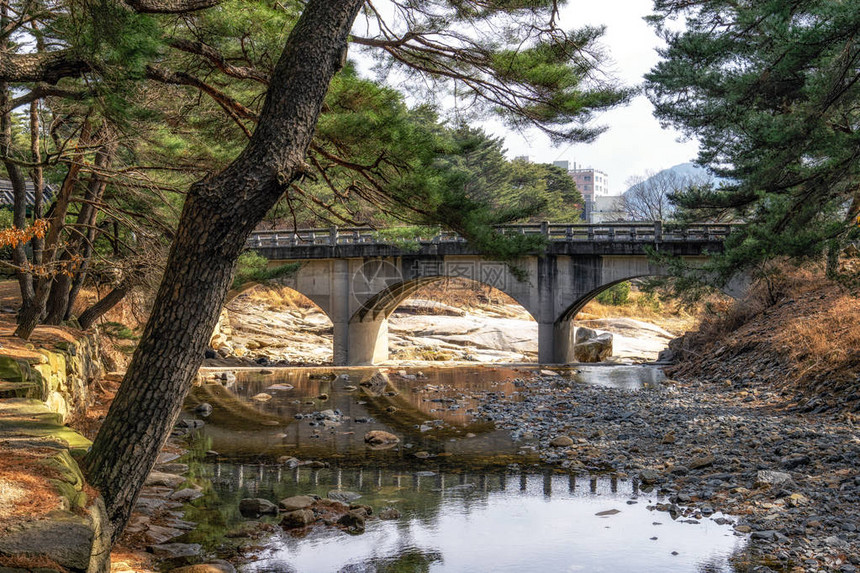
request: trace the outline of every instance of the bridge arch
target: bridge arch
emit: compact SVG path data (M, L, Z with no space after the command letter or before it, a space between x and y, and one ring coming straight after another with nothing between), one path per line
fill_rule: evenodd
M388 320L392 313L406 300L425 287L445 280L456 279L483 286L493 288L507 295L524 309L532 319L537 320L529 306L529 300L523 300L506 291L485 282L465 277L454 277L444 274L435 274L401 281L390 285L364 302L351 316L348 325L348 355L350 363L354 364L383 362L389 359Z
M619 279L606 283L581 296L570 304L562 313L558 318L556 322L569 322L574 320L579 312L590 302L603 293L624 282L634 280L638 278L664 276L657 274L647 274L645 275L637 275Z
M228 342L236 352L236 356L254 357L255 353L277 361L288 356L294 357L295 346L306 346L305 350L298 350L299 354L310 360L333 363L331 348L333 324L332 317L324 306L292 286L277 280L266 283L250 282L229 291L222 310L235 317L239 314L250 312L256 316L265 316L280 326L271 330L260 326L252 319L248 324L239 319L239 327L234 319ZM294 348L288 352L257 353L255 343L262 349ZM282 338L292 332L301 332L301 336L291 340ZM222 334L220 320L215 335ZM247 354L239 354L240 347ZM222 313L222 322L226 316Z
M530 300L523 300L516 292L512 293L504 289L499 289L494 285L474 279L465 277L454 277L443 274L437 274L402 281L389 286L364 302L361 307L357 309L351 318L351 321L375 320L381 317L388 318L402 303L424 287L447 280L455 279L478 285L496 289L508 296L525 309L533 319L537 319L529 308Z

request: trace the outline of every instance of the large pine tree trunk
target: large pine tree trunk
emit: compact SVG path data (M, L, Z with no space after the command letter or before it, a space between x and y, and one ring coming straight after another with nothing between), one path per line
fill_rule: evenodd
M233 164L215 178L195 184L190 190L149 321L119 391L87 457L85 466L89 481L103 493L115 540L123 529L145 479L170 432L198 370L232 278L235 263L248 235L293 179L299 175L330 80L341 66L351 25L363 0L310 0L291 34L273 75L258 126L247 148Z

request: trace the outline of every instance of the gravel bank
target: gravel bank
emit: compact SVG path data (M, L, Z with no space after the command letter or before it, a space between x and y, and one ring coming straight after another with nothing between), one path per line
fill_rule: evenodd
M670 496L673 503L657 507L678 517L698 514L706 516L718 510L736 517L735 530L750 534L753 550L767 566L756 567L754 571L829 571L852 572L860 569L860 435L852 415L800 414L787 410L783 396L756 382L751 376L706 383L695 379L668 380L661 390L628 391L573 384L560 377L545 376L522 380L519 396L487 395L478 415L510 431L525 444L534 444L545 462L575 471L608 471L639 480L643 488L652 487Z

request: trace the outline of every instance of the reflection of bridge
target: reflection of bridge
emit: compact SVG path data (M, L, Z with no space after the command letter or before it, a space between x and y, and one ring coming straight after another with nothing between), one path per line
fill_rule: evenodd
M564 497L594 495L634 497L640 494L640 484L637 478L619 480L615 475L603 476L588 474L560 474L547 469L541 472L521 470L515 471L459 471L455 474L421 471L412 469L346 468L286 467L281 465L225 464L217 463L212 467L201 470L201 476L217 484L220 490L241 491L243 496L258 496L274 489L280 495L292 495L296 492L319 492L323 495L330 489L344 489L369 494L391 487L410 493L425 493L440 499L447 495L468 493L480 497L495 493L511 493L520 492L524 495L540 495L549 498L555 495ZM428 511L438 510L438 504L422 504Z
M294 276L284 280L284 284L308 297L326 313L334 325L334 361L336 365L370 364L388 359L387 319L397 306L422 286L446 278L464 278L497 288L519 302L538 323L538 354L540 363L568 363L573 361L572 343L573 331L572 319L586 303L602 291L631 278L666 274L665 268L650 261L647 248L693 261L703 261L709 252L720 251L730 225L701 225L672 230L664 229L661 222L591 225L518 225L498 228L504 234L527 234L543 236L546 241L543 250L520 258L513 264L527 272L527 278L520 281L507 264L486 259L459 236L445 232L408 244L395 244L370 229L282 230L252 233L247 246L275 263L298 261L304 263Z

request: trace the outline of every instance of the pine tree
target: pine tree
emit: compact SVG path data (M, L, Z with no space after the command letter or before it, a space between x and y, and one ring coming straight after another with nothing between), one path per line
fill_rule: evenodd
M648 93L659 119L701 140L699 162L733 181L719 190L698 188L675 198L680 205L701 215L731 212L736 220L748 223L732 235L716 265L724 278L738 270L777 257L805 258L822 256L828 248L831 255L846 241L857 237L860 211L860 11L855 1L808 0L747 2L658 0L651 20L667 42L662 61L646 76ZM682 17L687 25L681 32L670 20Z
M431 1L394 3L395 18L390 22L361 0L321 0L279 2L199 0L70 0L52 13L58 38L45 53L0 53L0 82L54 86L84 79L83 86L96 86L97 95L119 113L128 88L152 82L194 91L221 107L247 142L227 166L189 188L149 321L122 384L85 462L88 477L104 496L115 539L122 531L141 487L173 425L203 357L203 353L232 279L235 264L251 231L283 194L297 198L294 185L313 175L308 150L354 172L355 179L364 179L379 197L430 213L433 219L463 233L477 244L498 245L488 224L496 220L479 201L449 190L433 165L433 145L421 145L408 165L398 166L396 155L379 153L371 163L357 163L341 155L338 143L313 140L331 82L345 65L348 42L380 53L382 65L424 78L433 89L452 88L472 114L498 113L513 125L535 127L562 141L590 141L602 130L589 124L594 114L629 100L631 92L606 81L596 43L603 31L597 27L565 32L557 26L558 1ZM372 170L385 160L407 174L396 186L378 185ZM416 136L433 141L433 129L413 130L406 125L398 138ZM240 31L254 26L264 32L282 25L272 36L246 36ZM353 23L364 6L366 29L353 31ZM510 244L495 251L503 258L522 245ZM430 209L413 198L433 196Z

